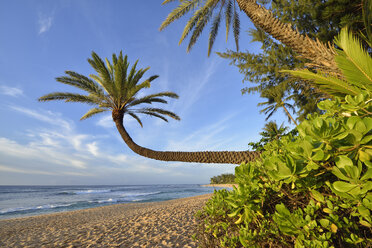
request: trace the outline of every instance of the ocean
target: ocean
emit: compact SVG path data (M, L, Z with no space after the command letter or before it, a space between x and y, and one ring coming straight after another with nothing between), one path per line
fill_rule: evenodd
M162 201L199 195L204 194L213 193L214 189L210 187L205 187L195 184L175 184L170 185L132 185L110 186L0 186L0 219L6 219L67 211L89 208L121 203L148 202Z

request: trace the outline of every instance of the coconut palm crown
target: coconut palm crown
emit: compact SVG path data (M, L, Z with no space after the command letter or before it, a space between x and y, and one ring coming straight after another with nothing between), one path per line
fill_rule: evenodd
M89 75L90 78L72 71L66 71L66 76L58 77L55 79L61 83L73 86L88 93L87 95L75 93L57 92L52 93L42 96L37 100L42 101L63 100L66 102L77 102L84 103L95 106L80 118L83 120L89 118L97 114L107 111L111 111L113 120L122 138L131 150L140 155L157 160L208 163L238 164L256 159L260 155L258 152L242 151L236 152L232 151L210 152L212 151L198 152L183 152L155 151L138 145L134 142L125 129L123 124L125 115L133 118L142 126L142 122L138 115L142 114L159 118L168 122L168 117L176 120L180 120L179 116L170 111L158 108L141 107L146 104L159 103L167 103L164 97L174 98L178 98L178 95L172 92L164 92L138 97L138 94L142 89L150 87L152 81L159 76L152 76L143 81L140 81L143 76L149 68L136 70L138 59L129 71L129 64L127 56L123 56L122 52L117 56L113 54L111 63L106 57L105 63L95 52L92 52L92 58L87 60L97 73Z
M282 22L275 17L274 14L261 5L257 4L257 0L178 0L178 6L172 11L169 14L160 26L160 30L164 29L169 25L191 11L192 15L186 25L180 40L180 44L190 33L191 37L187 49L188 52L196 42L203 30L212 19L213 21L210 29L208 55L210 54L215 39L217 35L222 18L225 17L226 29L226 35L228 35L231 24L233 26L235 41L238 42L239 32L239 9L247 15L256 27L260 28L287 46L291 48L302 57L311 61L307 65L315 69L322 69L337 76L341 76L334 59L335 53L334 48L328 44L324 44L317 40L313 40L307 36L301 34L290 25ZM167 4L177 0L164 0L163 4Z
M138 92L142 89L150 87L150 83L159 76L156 75L152 76L140 83L140 79L149 68L141 69L137 71L136 68L138 61L134 64L128 74L129 64L127 60L127 56L124 57L121 51L118 57L113 53L112 60L112 65L106 58L106 65L96 53L92 51L92 59L87 60L99 75L90 75L90 78L72 71L66 71L67 76L58 77L55 79L59 82L76 87L88 93L88 95L84 95L76 93L57 92L48 94L39 98L39 101L64 100L67 102L80 102L95 106L82 116L81 120L89 118L99 113L111 110L116 113L120 113L127 114L135 119L142 127L142 123L137 114L143 114L159 118L167 122L166 116L180 121L180 119L176 114L166 110L158 108L135 108L142 104L151 104L155 102L164 103L168 102L163 97L178 98L178 95L172 92L163 92L149 95L139 98L136 97Z

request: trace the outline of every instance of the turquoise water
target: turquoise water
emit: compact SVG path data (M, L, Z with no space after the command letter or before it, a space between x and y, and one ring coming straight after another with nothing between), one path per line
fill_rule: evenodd
M0 186L0 219L5 219L28 216L82 209L121 203L146 202L162 201L211 193L215 190L209 187L202 187L196 184L192 184L178 185L132 185L110 186Z

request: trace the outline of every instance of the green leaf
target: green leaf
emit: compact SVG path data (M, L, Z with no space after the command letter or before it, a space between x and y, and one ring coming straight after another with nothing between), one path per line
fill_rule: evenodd
M358 222L364 226L369 227L369 228L372 227L371 224L364 220L361 220Z
M320 219L319 222L323 228L327 228L329 226L330 222L328 219Z
M372 158L368 153L361 150L360 149L358 153L359 155L359 159L363 162L371 161L372 159Z
M350 178L342 172L345 170L342 171L338 168L337 167L333 167L332 169L332 173L340 179L348 181L352 180L350 179L352 178Z
M323 202L321 203L325 202L324 197L321 193L315 190L311 190L311 191L313 198L319 202Z
M368 180L372 178L372 168L368 168L366 172L365 171L364 175L359 179L363 181L364 180Z
M324 156L324 154L323 150L320 150L316 151L314 155L312 157L313 160L318 161L323 160Z
M353 163L351 159L344 155L343 155L336 157L335 161L338 168L344 168L346 166L353 166Z
M366 208L364 206L360 205L359 207L358 205L358 211L361 215L362 216L368 218L366 217L370 217L370 211Z
M358 187L357 185L348 183L346 182L341 181L337 181L333 183L333 185L334 189L335 189L340 192L348 192L356 188L357 187Z
M285 217L290 216L290 212L285 206L282 202L281 204L277 204L275 207L278 213L281 217Z
M313 73L306 69L304 70L293 71L287 70L282 70L281 72L289 73L295 76L303 78L308 80L312 80L321 90L330 94L337 95L356 95L360 93L360 89L357 88L351 85L345 81L339 79L335 77L330 76L326 76L319 74Z
M335 44L342 48L343 51L337 50L338 55L335 58L336 63L343 73L346 78L348 82L361 88L365 88L371 91L372 89L372 59L368 52L363 49L362 45L359 41L357 37L352 35L351 32L349 33L347 28L343 28L339 34L335 39Z

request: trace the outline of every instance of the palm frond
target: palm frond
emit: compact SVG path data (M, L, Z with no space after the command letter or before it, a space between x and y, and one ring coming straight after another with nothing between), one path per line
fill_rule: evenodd
M190 38L189 43L187 49L187 53L191 50L193 46L196 42L198 38L201 34L204 29L204 28L208 23L213 13L214 8L218 2L218 0L208 0L206 4L205 5L201 7L200 12L201 12L198 20Z
M101 99L93 96L88 96L74 93L58 92L53 92L55 93L50 93L39 98L38 101L46 101L61 100L65 100L65 102L78 102L85 103L91 105L99 105L102 101Z
M112 81L111 76L109 72L101 58L94 52L92 52L92 59L88 59L88 61L93 68L95 69L99 76L95 75L94 76L93 78L91 74L90 77L92 78L100 84L110 95L115 96L115 92Z
M138 105L143 103L147 103L150 104L154 102L165 103L167 103L167 101L159 97L167 97L174 98L178 99L178 95L172 92L162 92L160 93L147 95L147 96L130 101L127 105L127 107L130 107Z
M236 50L239 51L239 43L240 27L240 22L239 15L236 9L235 4L235 0L234 2L234 11L233 30L235 41L236 46Z
M126 97L128 99L134 97L138 92L144 88L150 88L151 85L149 81L147 80L138 85L136 85L133 87L128 89Z
M106 66L110 74L111 78L113 78L113 67L109 60L106 58L105 57Z
M149 112L154 113L155 113L167 116L176 120L180 120L180 117L174 113L173 112L162 109L156 108L142 108L141 111Z
M130 107L131 107L141 104L151 104L156 102L157 103L162 103L166 104L169 103L165 100L160 98L139 98L141 99L137 99L133 101L132 101L125 106Z
M128 114L134 118L140 125L142 128L143 126L142 121L140 119L137 115L132 112L128 112Z
M84 120L93 116L100 113L107 111L108 109L97 108L93 108L91 109L84 115L80 118L80 120Z
M159 29L160 31L176 20L180 18L186 14L188 12L196 8L200 0L192 0L188 1L182 1L178 7L174 9L171 13L170 12L165 20L164 20ZM166 4L173 1L171 0L167 0L169 1L164 1L163 4Z
M228 36L231 24L232 14L232 2L233 1L229 0L226 7L225 14L226 33L226 43L228 40Z
M330 76L326 76L311 72L307 70L300 70L294 71L288 70L284 70L281 72L289 73L295 76L296 76L313 81L318 87L321 91L324 91L329 94L336 95L342 95L347 94L352 95L356 95L360 93L360 90L345 81L339 79L335 77Z
M208 52L208 56L209 58L214 42L216 37L218 33L219 26L221 21L221 13L218 13L218 15L216 15L213 21L213 25L212 23L211 30L209 36Z
M92 80L82 75L72 71L65 71L65 72L68 76L57 77L56 80L57 81L61 83L73 86L85 91L90 92L88 93L94 94L98 96L104 95L102 88Z
M363 48L357 37L348 32L347 28L343 28L340 33L335 39L335 43L343 50L337 50L338 55L335 58L336 63L349 83L350 83L360 88L366 88L372 92L372 57Z
M168 122L167 118L166 118L163 116L159 114L152 112L144 111L140 111L137 113L145 114L150 116L159 118L167 122Z

